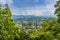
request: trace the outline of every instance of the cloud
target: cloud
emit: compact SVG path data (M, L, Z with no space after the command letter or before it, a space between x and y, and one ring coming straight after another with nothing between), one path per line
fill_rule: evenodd
M55 11L54 5L48 5L44 6L37 6L29 8L22 9L17 7L12 7L11 9L12 11L12 15L29 15L42 16L55 16L54 13L54 9Z
M12 15L42 15L44 14L40 14L43 12L38 9L33 8L33 9L28 8L26 9L20 9L16 7L12 8L11 7L12 13Z
M55 16L54 13L55 10L54 5L56 2L56 0L54 1L50 0L46 0L46 2L47 4L43 6L39 5L33 7L29 7L23 8L17 7L15 6L10 7L12 13L12 15L29 15L42 16ZM11 6L11 5L13 2L13 0L8 0L8 4ZM3 0L0 0L0 3L6 4L7 1ZM39 0L38 0L34 0L32 1L39 2Z
M13 2L13 0L0 0L0 4L6 4L11 5Z

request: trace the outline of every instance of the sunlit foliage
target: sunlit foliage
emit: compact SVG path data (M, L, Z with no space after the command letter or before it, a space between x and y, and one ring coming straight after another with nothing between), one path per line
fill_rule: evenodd
M19 35L20 31L20 27L16 26L16 25L12 19L11 17L11 15L12 17L11 12L7 4L6 3L4 9L1 4L0 7L0 40L12 40L19 39L21 37Z

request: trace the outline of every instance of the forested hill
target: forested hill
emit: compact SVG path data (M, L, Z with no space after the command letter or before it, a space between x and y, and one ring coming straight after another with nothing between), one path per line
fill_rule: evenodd
M48 18L50 17L55 18L52 16L39 16L27 15L12 15L12 18L15 19L39 19Z

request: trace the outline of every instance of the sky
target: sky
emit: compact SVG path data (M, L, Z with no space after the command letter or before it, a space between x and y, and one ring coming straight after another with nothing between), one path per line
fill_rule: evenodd
M42 16L55 16L54 13L55 10L54 5L55 5L57 0L0 0L0 4L4 5L5 4L7 3L9 6L11 10L13 16L14 15L29 15Z

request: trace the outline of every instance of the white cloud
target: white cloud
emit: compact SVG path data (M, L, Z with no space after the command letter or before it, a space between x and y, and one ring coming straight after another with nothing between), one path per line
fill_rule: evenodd
M46 0L47 4L46 6L37 6L29 8L23 9L16 7L13 6L11 9L12 13L12 15L31 15L42 16L42 15L53 16L54 14L54 9L55 11L54 4L55 4L57 0ZM11 7L11 5L13 2L13 0L0 0L0 4L5 4L8 3ZM39 2L39 0L34 0L35 2Z
M36 7L26 8L26 9L21 9L21 8L15 7L14 6L11 8L11 11L12 11L12 15L36 15L36 16L42 16L42 15L45 15L45 16L54 16L54 11L55 11L54 5L56 3L56 0L55 1L52 1L52 0L46 0L47 2L49 2L49 3L47 3L47 5L44 6L35 6ZM34 0L38 2L37 0ZM52 3L50 3L52 1ZM53 3L53 4L52 3Z
M5 4L8 3L6 4L11 5L13 2L13 0L0 0L0 4Z
M25 9L20 9L16 7L12 8L11 7L12 13L12 15L44 15L40 13L42 13L43 12L38 9L27 9L29 8Z
M27 13L27 15L34 15L39 16L43 15L43 12L41 10L37 9L27 9L27 11L26 9L24 13Z
M54 5L55 4L57 0L46 0L46 3L52 5Z
M15 7L11 8L12 12L12 15L32 15L41 16L45 15L46 16L54 16L54 11L55 9L53 5L48 5L44 6L38 6L30 8L23 9Z

